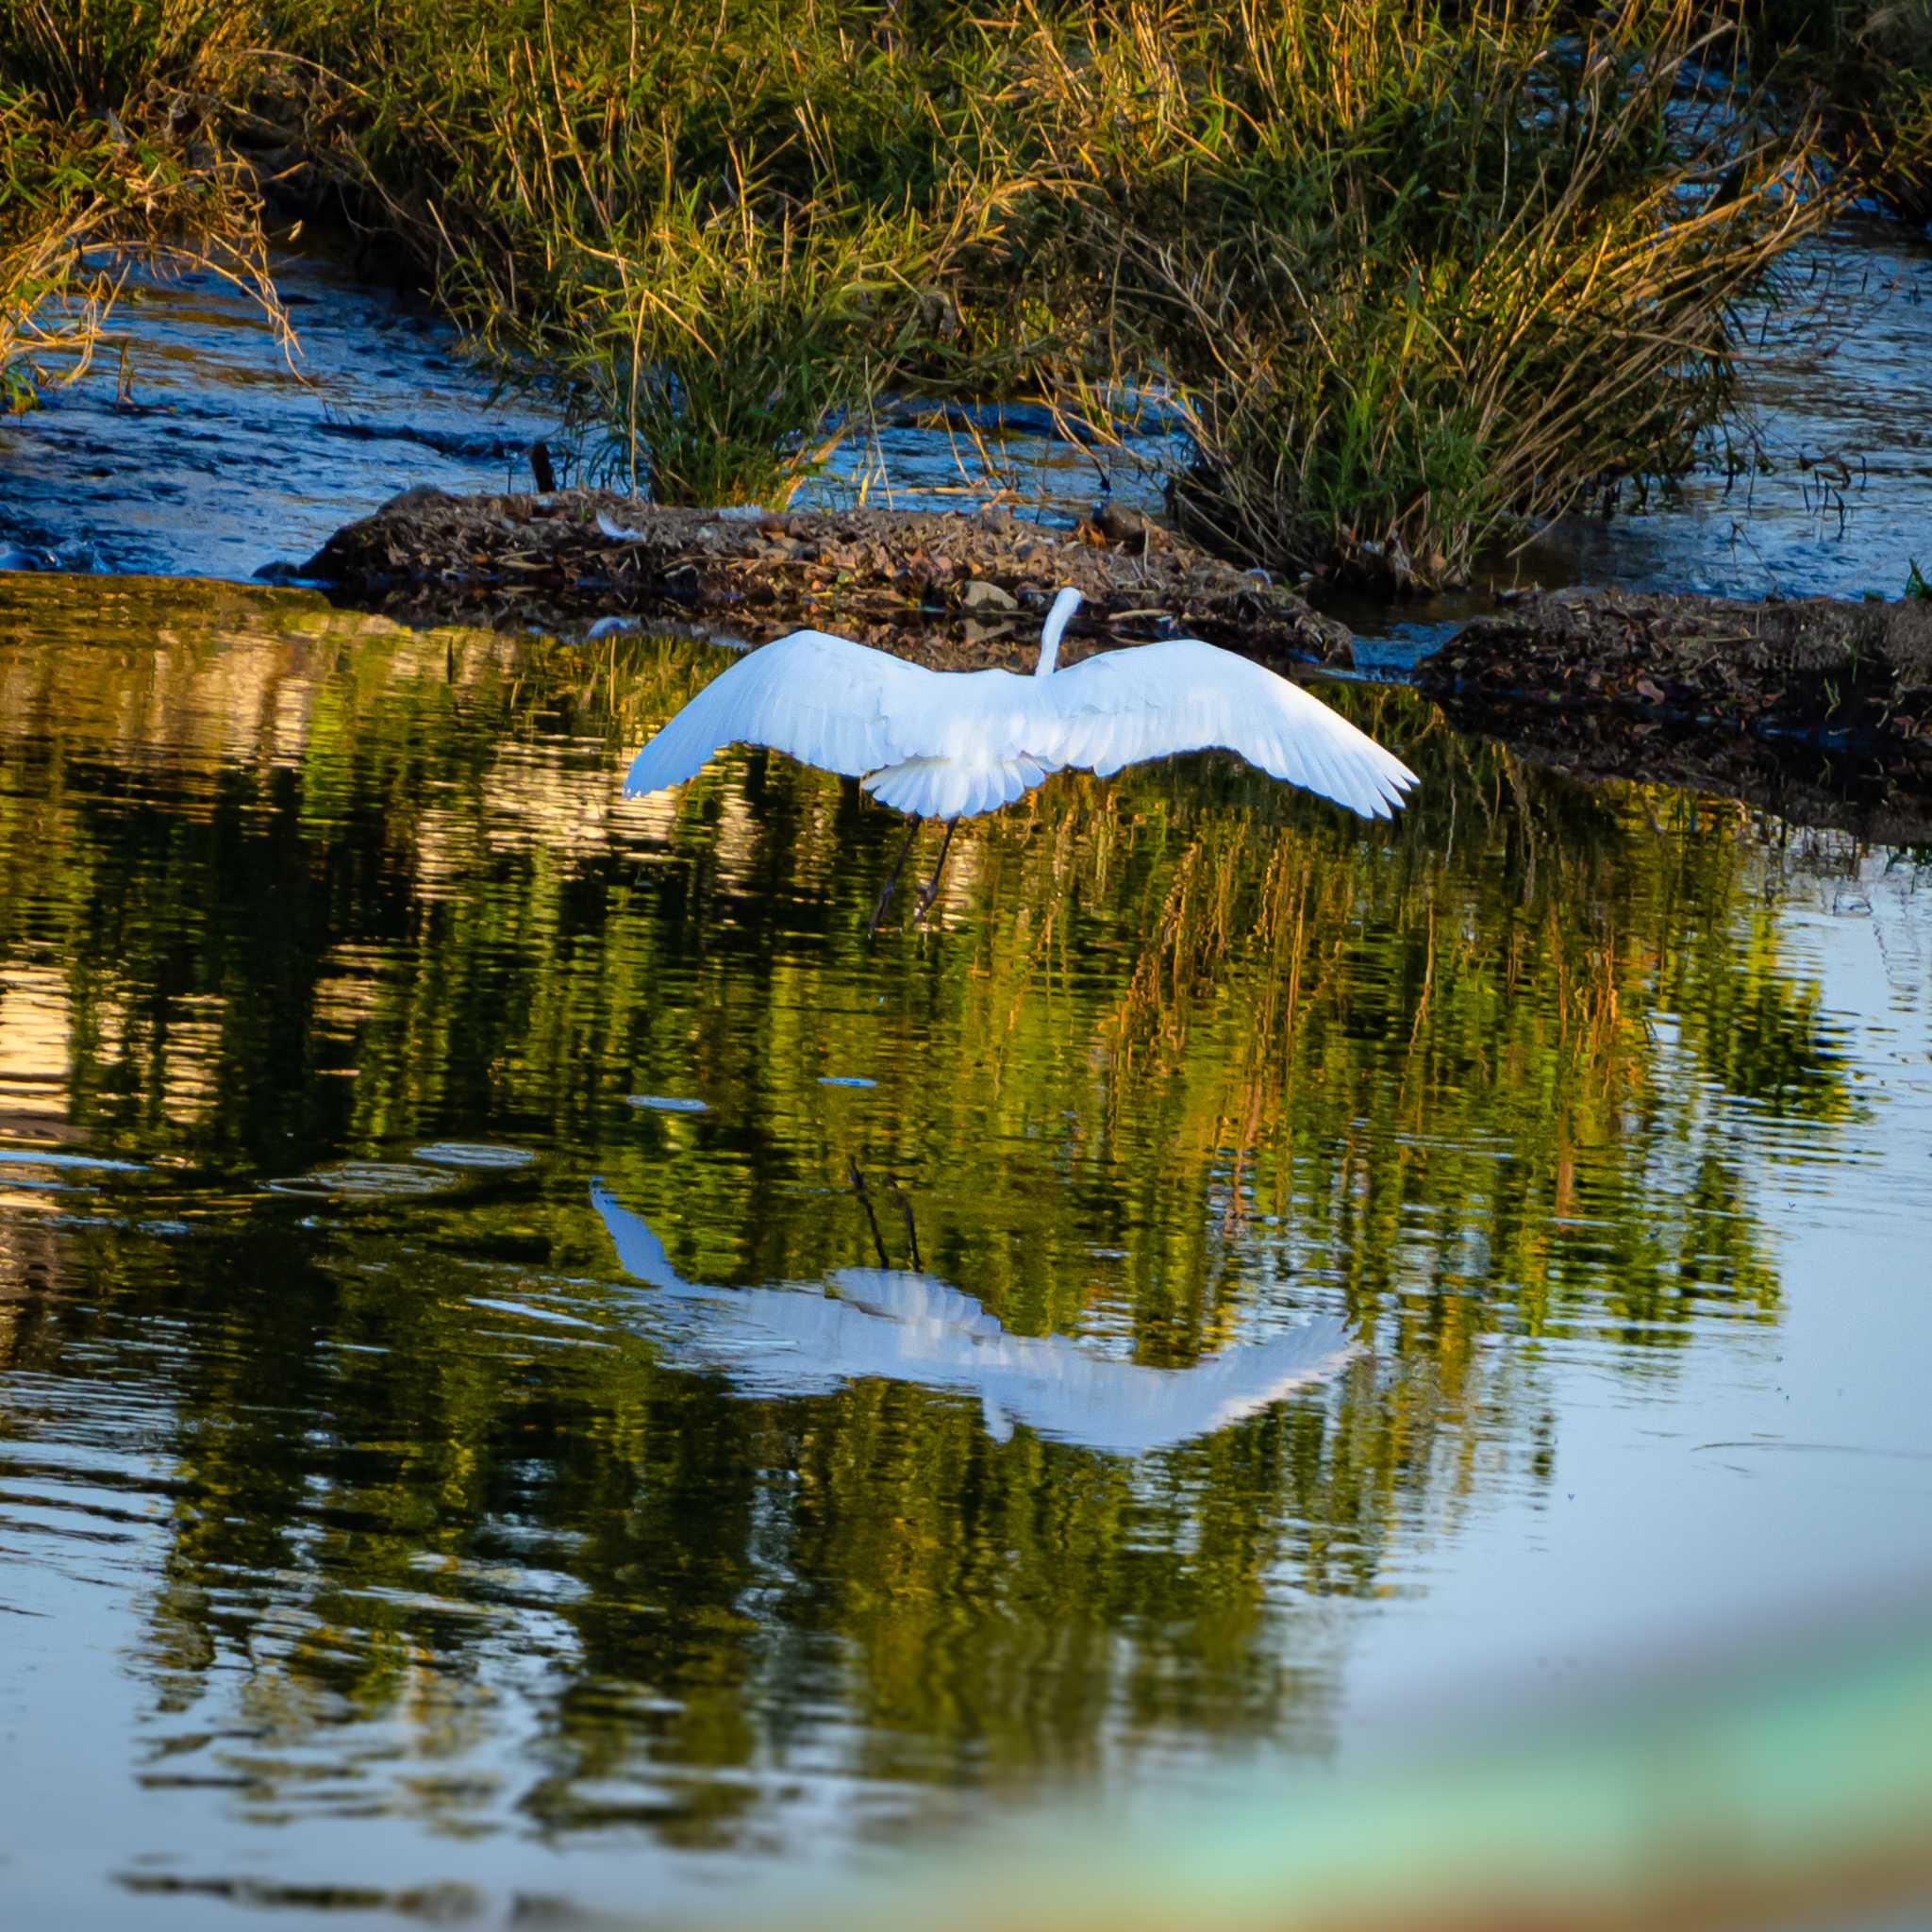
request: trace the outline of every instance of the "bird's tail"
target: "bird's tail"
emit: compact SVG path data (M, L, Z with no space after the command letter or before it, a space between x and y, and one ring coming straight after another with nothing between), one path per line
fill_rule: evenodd
M914 758L866 777L861 785L879 801L910 817L948 819L981 814L1016 800L1041 782L1056 766L1032 757L970 762L949 758Z

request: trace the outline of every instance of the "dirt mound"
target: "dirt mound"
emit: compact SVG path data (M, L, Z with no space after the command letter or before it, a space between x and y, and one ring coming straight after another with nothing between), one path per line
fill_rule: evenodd
M1734 732L1886 760L1932 761L1932 602L1855 603L1823 599L1758 604L1702 597L1571 591L1529 598L1500 614L1474 620L1419 668L1419 681L1458 719L1494 729L1526 710L1604 713L1696 731L1712 743Z
M1626 778L1737 796L1795 823L1838 828L1880 844L1932 842L1932 604L1812 601L1756 604L1701 597L1573 591L1531 597L1500 614L1472 621L1417 673L1457 725L1499 737L1520 755L1586 779Z
M415 623L454 622L572 629L602 617L676 618L758 641L810 624L947 669L1031 659L1041 614L1056 589L1071 583L1089 599L1069 634L1073 657L1082 631L1108 641L1190 633L1257 655L1347 662L1350 632L1264 577L1210 558L1132 512L1109 509L1074 531L1045 529L1000 510L952 514L879 510L774 513L661 508L595 492L465 497L416 489L338 533L300 571L344 600Z

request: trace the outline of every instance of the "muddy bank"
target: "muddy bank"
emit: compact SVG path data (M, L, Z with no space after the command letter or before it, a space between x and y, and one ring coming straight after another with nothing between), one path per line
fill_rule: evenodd
M1474 620L1417 669L1417 678L1458 726L1498 737L1524 755L1587 778L1620 777L1734 795L1799 823L1836 827L1879 842L1918 843L1932 838L1932 603L1812 600L1757 603L1703 597L1570 591L1527 599L1501 613Z
M1827 599L1755 603L1708 597L1567 591L1525 599L1502 612L1472 621L1418 668L1417 680L1457 716L1495 724L1527 714L1557 710L1693 730L1711 741L1740 735L1890 761L1932 759L1932 601L1853 602Z
M948 513L889 510L754 512L659 508L593 492L455 497L431 490L408 491L332 537L300 572L340 599L408 621L574 629L608 617L683 620L759 641L809 624L936 665L959 668L1031 656L1044 607L1060 585L1078 587L1090 601L1071 629L1121 641L1185 632L1259 655L1346 663L1351 634L1291 592L1204 555L1132 510L1105 511L1069 530L1048 528L999 509Z

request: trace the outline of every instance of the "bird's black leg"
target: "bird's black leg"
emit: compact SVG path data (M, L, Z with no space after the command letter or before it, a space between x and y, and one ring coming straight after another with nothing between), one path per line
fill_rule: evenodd
M921 821L914 817L909 821L908 833L890 874L875 903L869 928L869 934L875 934L887 909L919 828Z
M957 818L948 821L933 874L920 893L918 911L915 915L915 924L924 919L937 896L952 837L958 822Z
M848 1170L853 1188L864 1212L880 1270L890 1270L890 1263L880 1231L875 1212L862 1174L854 1158L848 1157Z

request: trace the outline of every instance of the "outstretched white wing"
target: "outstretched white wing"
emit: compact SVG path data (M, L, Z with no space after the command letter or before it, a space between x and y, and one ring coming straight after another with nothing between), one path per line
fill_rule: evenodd
M1088 767L1103 777L1140 760L1207 748L1227 748L1274 777L1304 786L1366 817L1387 817L1417 779L1405 765L1318 699L1259 664L1201 641L1187 638L1098 654L1038 682L1058 717L1058 733L1041 749L1062 764Z
M1300 784L1366 816L1386 817L1416 779L1407 767L1316 698L1260 665L1198 640L1179 640L1103 653L1050 675L1020 678L1002 671L938 673L828 633L799 631L746 656L700 692L637 755L624 787L634 797L683 783L725 745L743 742L777 749L813 766L849 775L891 774L874 788L881 800L918 816L952 816L986 810L1015 797L1059 765L1085 766L1107 777L1131 762L1211 747L1229 749L1275 777Z
M820 768L857 777L935 749L932 716L941 708L941 675L830 634L803 629L750 653L703 690L638 754L625 779L625 793L637 797L681 783L695 775L716 752L735 742L774 748Z

